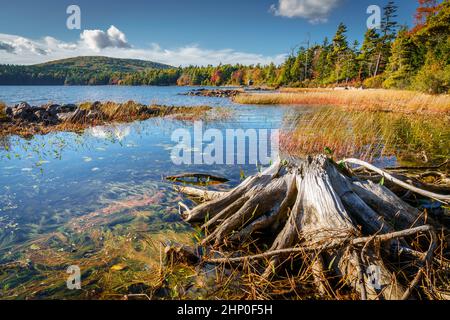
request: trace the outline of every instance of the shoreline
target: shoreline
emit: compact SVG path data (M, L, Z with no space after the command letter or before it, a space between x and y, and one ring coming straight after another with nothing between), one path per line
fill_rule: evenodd
M81 132L91 127L116 123L130 123L136 121L143 121L152 118L173 116L173 119L191 121L203 116L213 108L209 106L180 106L154 105L146 105L130 101L124 103L108 102L98 102L85 102L78 104L66 104L62 105L50 103L39 106L32 106L25 102L10 107L0 103L0 137L12 135L17 135L23 137L31 137L35 135L44 135L54 132Z

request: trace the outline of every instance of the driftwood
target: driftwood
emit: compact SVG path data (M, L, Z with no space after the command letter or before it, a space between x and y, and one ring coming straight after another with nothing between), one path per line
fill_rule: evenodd
M193 188L180 187L179 190L189 195L202 198L207 201L191 209L180 203L180 213L187 222L201 225L205 235L202 245L219 250L224 257L203 259L208 263L239 263L259 260L265 262L265 270L261 270L261 277L269 281L275 278L284 261L295 254L302 260L313 261L311 271L319 293L327 289L323 274L325 265L329 265L333 273L360 295L361 299L408 299L434 259L436 240L435 229L439 224L425 217L416 209L407 204L384 186L357 179L325 156L317 156L304 159L291 159L286 162L278 162L259 174L248 178L230 192L210 192ZM398 255L407 251L420 260L418 272L410 284L401 281L385 261L385 257L390 254ZM249 239L258 244L258 239L269 245L269 249L255 255L235 256L233 248L241 248ZM411 248L408 240L428 232L429 249L425 254ZM426 192L405 186L411 190L441 201L447 201L448 197ZM374 286L372 277L367 273L367 269L377 269L378 286ZM383 172L385 178L390 179L389 175ZM231 254L224 253L228 248Z
M362 166L379 174L386 179L393 183L413 192L429 198L434 199L446 203L450 203L450 195L443 195L435 193L420 189L403 181L398 179L386 172L366 162L356 159L346 159L342 162L346 163L358 165Z

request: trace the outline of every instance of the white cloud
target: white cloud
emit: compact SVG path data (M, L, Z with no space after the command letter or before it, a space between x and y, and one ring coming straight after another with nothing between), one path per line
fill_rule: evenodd
M282 63L285 58L285 53L273 56L266 56L259 54L242 52L231 49L214 50L202 48L195 44L171 49L161 47L157 44L152 44L146 47L140 48L133 47L127 42L125 34L113 26L105 32L100 30L84 30L80 36L80 40L75 42L65 42L49 36L36 40L8 34L0 34L0 63L15 64L34 64L54 60L78 56L85 56L100 55L119 58L129 58L147 60L177 66L219 64L235 63L248 64L267 64L271 62L278 64Z
M306 19L312 23L321 23L326 22L330 13L334 9L340 4L341 0L279 0L278 6L274 5L271 6L271 10L275 15L287 17L291 18L298 17Z
M36 43L30 40L23 37L6 35L4 37L0 37L0 51L2 50L8 53L13 54L18 54L30 52L39 55L47 55L49 52Z
M80 37L86 44L90 48L96 51L111 47L112 48L128 48L132 47L128 43L125 34L118 29L114 26L111 26L106 32L99 30L84 30Z
M15 48L10 44L5 42L1 42L0 40L0 50L3 50L10 53L14 53L15 52Z

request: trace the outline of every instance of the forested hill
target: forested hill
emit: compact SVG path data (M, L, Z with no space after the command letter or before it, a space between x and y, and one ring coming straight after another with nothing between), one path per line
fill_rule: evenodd
M0 65L0 84L11 85L45 85L49 84L60 85L77 85L88 84L92 85L107 84L114 84L126 74L140 73L152 70L166 70L174 67L156 62L133 59L122 59L98 56L85 56L58 60L40 64L26 66L10 65Z
M32 66L38 68L43 68L48 71L69 70L75 68L79 68L85 71L106 72L139 72L148 69L169 69L171 66L150 61L131 59L124 59L96 56L86 56L53 61Z

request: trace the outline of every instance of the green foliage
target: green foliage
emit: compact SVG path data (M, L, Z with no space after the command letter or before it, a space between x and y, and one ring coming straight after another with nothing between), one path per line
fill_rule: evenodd
M383 83L385 80L384 75L382 74L364 80L363 84L364 88L370 88L375 89L382 88L383 84Z
M448 65L444 68L437 64L432 65L427 65L422 68L414 78L412 84L413 88L419 91L427 92L433 94L450 93L450 65Z

